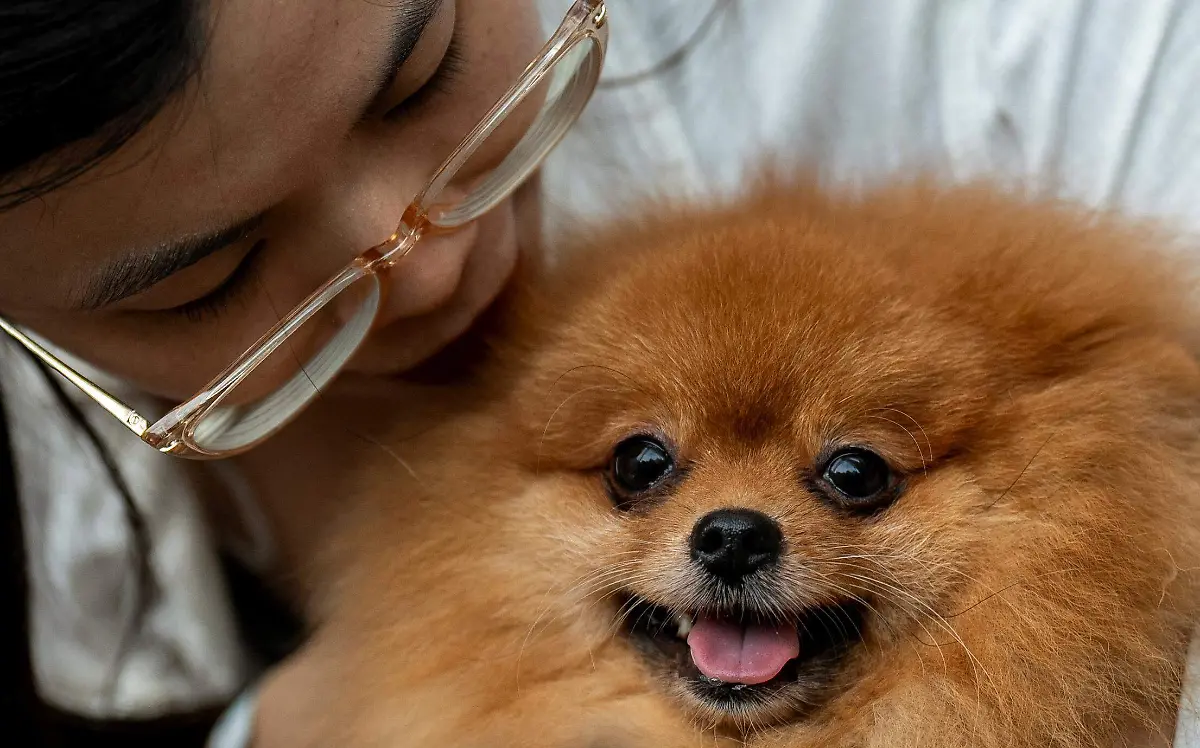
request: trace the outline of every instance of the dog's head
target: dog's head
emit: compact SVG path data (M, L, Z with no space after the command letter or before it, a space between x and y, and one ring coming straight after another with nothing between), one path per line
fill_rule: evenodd
M596 249L543 287L519 324L502 446L531 480L550 487L523 508L540 588L578 599L580 616L602 618L663 690L701 721L743 729L787 719L821 723L877 700L907 677L918 678L945 704L960 698L996 711L1025 709L1024 720L1049 720L1061 705L1099 698L1098 707L1168 699L1180 638L1174 573L1192 549L1180 527L1196 518L1194 459L1199 376L1185 336L1186 300L1174 271L1133 236L1067 210L1021 206L981 189L942 194L906 188L864 200L827 200L808 190L774 189L726 210L682 214L599 238Z

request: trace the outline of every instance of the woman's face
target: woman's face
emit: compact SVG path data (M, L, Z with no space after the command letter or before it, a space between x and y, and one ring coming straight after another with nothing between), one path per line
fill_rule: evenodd
M115 155L67 186L0 214L0 311L82 357L159 395L180 399L191 395L249 346L279 317L362 250L383 240L394 230L400 214L434 169L531 60L543 40L531 0L215 0L207 5L209 35L200 72L176 98ZM454 234L425 238L393 271L378 329L350 368L375 375L409 368L462 332L503 287L518 253L513 205L508 202ZM518 128L505 128L485 146L500 154L514 143Z

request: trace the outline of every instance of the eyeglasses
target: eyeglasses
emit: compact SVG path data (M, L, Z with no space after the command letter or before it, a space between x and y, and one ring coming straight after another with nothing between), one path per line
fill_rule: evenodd
M302 411L347 363L371 331L387 291L386 276L426 233L454 230L481 217L525 182L578 118L596 87L607 44L606 8L602 0L576 0L556 32L510 90L481 119L433 175L403 213L396 231L385 241L365 251L287 314L201 391L153 423L85 377L20 329L0 317L0 327L45 363L82 390L148 444L162 452L197 459L228 456L251 447L271 435ZM485 157L480 149L514 111L537 107L523 136L494 168L479 168L474 159ZM445 190L461 176L482 173L464 189Z

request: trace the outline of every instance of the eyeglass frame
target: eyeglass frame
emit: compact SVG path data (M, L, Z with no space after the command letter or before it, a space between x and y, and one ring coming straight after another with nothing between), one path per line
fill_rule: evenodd
M148 445L165 454L199 460L223 458L246 451L279 431L313 403L311 397L268 432L244 445L228 450L209 450L197 445L191 435L195 426L299 328L352 284L373 275L385 295L389 273L426 233L450 232L477 219L501 202L527 181L574 123L594 92L607 48L607 10L604 0L576 0L555 32L514 83L481 118L442 163L404 211L396 230L384 241L364 251L292 309L202 389L153 423L75 369L23 330L0 315L0 328L56 373L68 380ZM451 210L449 220L434 222L429 213L438 209L436 198L477 150L569 52L590 41L598 57L596 72L577 110L569 114L569 120L539 150L493 197L489 204L469 219L456 221ZM354 356L348 355L337 367L336 376ZM381 297L374 312L373 327L384 302Z

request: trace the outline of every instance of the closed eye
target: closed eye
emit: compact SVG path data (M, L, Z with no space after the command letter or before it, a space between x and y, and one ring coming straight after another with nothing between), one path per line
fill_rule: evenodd
M466 58L462 49L460 36L457 27L448 44L438 67L428 79L415 91L383 114L383 118L389 122L401 119L420 109L432 99L447 92L463 71Z
M203 296L176 306L161 310L161 312L185 317L190 321L199 323L217 318L236 300L249 289L256 274L257 261L266 245L266 239L259 239L241 259L223 281Z

